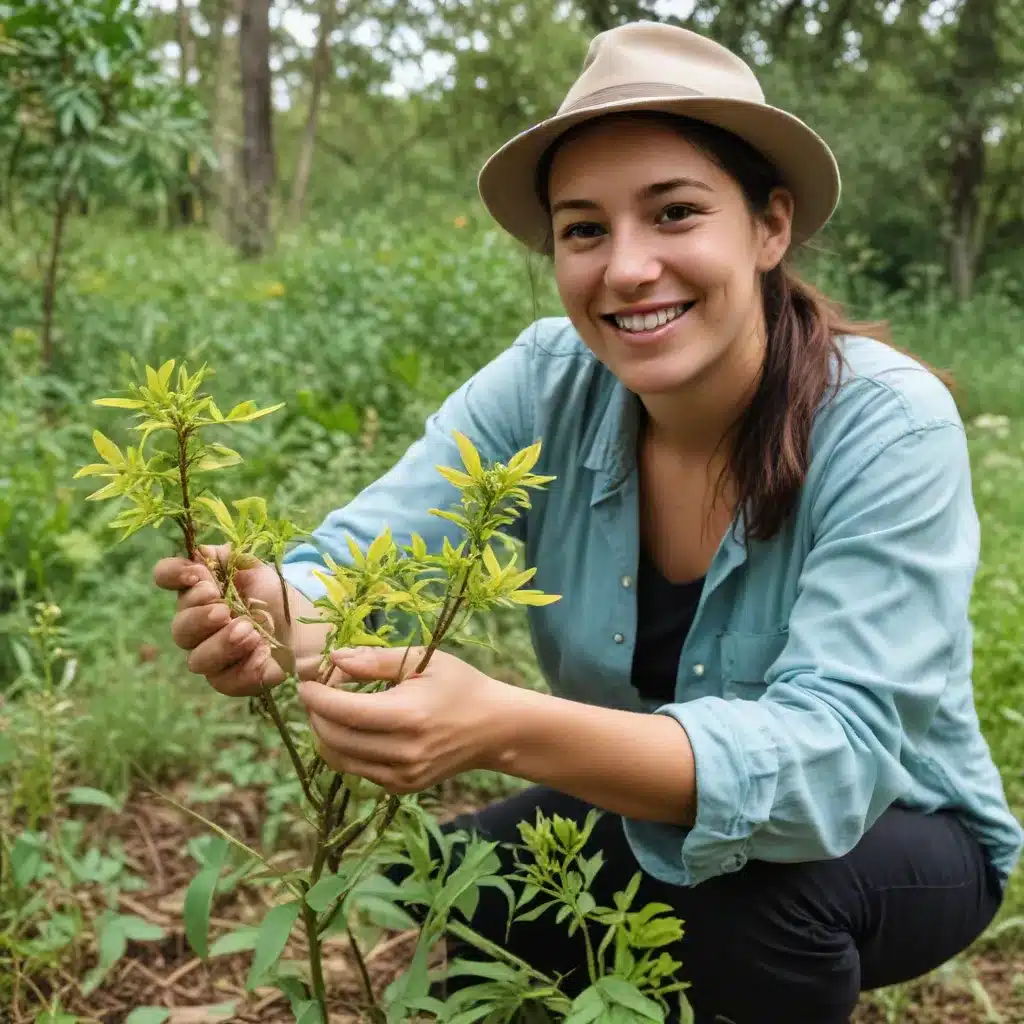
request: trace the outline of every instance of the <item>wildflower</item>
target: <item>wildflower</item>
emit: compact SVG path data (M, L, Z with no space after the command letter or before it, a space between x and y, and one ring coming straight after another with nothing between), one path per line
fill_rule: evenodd
M468 222L468 218L464 215L459 215L454 219L453 223L455 228L460 229L465 227Z

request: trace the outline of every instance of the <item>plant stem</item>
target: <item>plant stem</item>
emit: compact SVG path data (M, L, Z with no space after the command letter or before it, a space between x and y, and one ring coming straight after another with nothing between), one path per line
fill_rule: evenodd
M365 960L354 933L351 928L347 928L348 936L366 994L372 1011L377 1011L377 1002Z
M184 512L179 522L183 531L186 549L189 560L194 561L197 553L194 522L192 518L188 482L188 461L187 452L188 430L179 424L175 424L178 442L178 464L181 493Z
M263 690L260 695L260 702L270 715L285 745L303 790L304 794L313 807L319 811L323 804L315 795L309 785L302 760L289 733L287 725L282 716L272 693L268 690Z
M284 578L281 565L279 560L275 560L274 567L280 582L284 614L286 624L290 627L292 623L290 604L288 594L288 586Z
M326 990L323 973L320 939L317 933L317 920L315 912L307 904L303 903L302 911L309 949L309 960L313 993L314 997L319 1005L323 1024L328 1024L329 1020L327 1011Z

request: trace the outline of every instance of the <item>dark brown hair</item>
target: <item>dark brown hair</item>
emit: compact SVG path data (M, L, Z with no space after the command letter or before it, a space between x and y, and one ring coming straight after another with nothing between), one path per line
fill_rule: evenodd
M744 511L746 536L763 541L776 535L793 510L809 467L811 430L818 409L838 387L842 358L838 338L846 333L867 336L891 344L886 324L857 322L846 317L839 305L801 278L784 261L762 277L761 288L767 332L766 356L753 397L723 442L731 446L726 471L736 487L737 508ZM772 190L783 183L774 166L742 139L716 126L665 112L634 111L610 117L647 118L670 125L738 182L753 217L765 213ZM589 121L561 136L540 160L536 180L537 195L549 211L548 182L553 158L562 144L594 122Z

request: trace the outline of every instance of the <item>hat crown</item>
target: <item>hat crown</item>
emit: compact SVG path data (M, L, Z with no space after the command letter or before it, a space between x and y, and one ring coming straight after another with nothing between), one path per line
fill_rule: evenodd
M707 37L683 28L641 20L599 33L591 42L580 75L567 94L558 112L563 113L617 96L681 95L725 97L763 103L763 90L749 66L739 57Z

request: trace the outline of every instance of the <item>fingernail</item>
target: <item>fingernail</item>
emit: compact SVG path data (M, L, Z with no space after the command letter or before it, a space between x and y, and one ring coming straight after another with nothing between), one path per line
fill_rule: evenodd
M254 629L248 619L242 619L235 623L230 632L229 637L232 642L239 643L251 634Z

